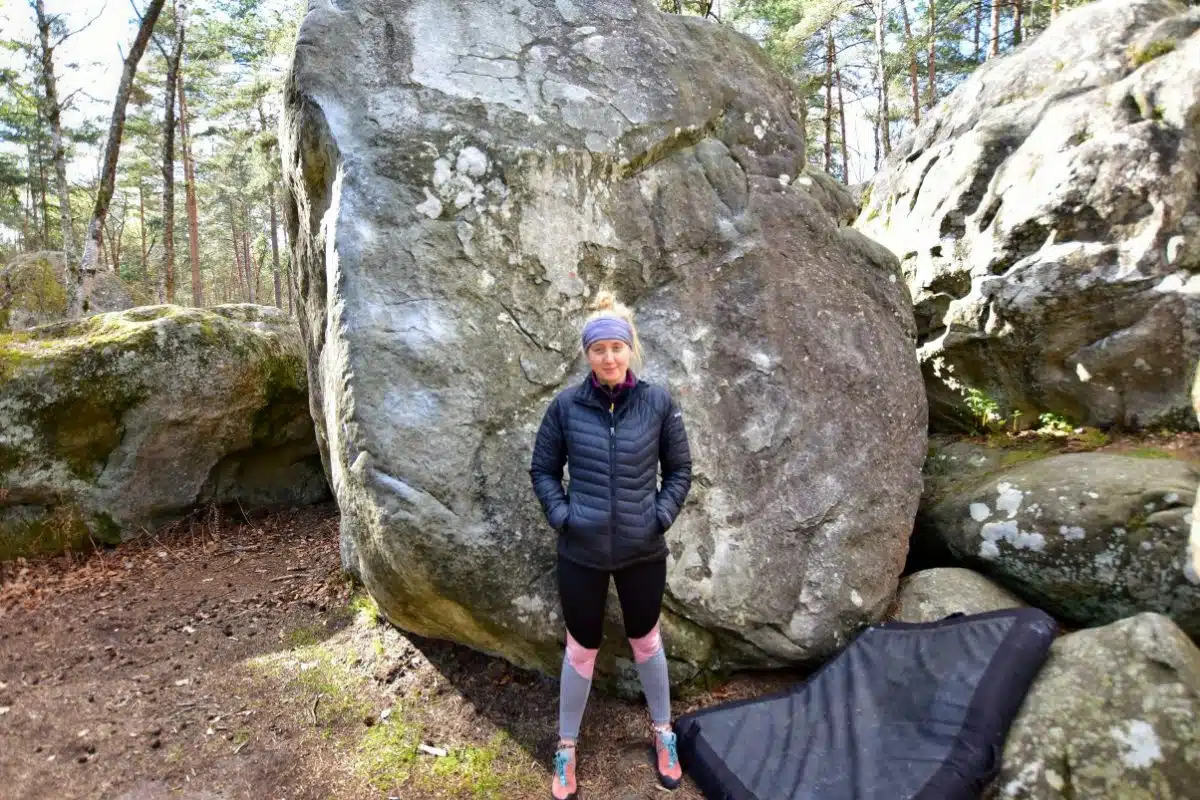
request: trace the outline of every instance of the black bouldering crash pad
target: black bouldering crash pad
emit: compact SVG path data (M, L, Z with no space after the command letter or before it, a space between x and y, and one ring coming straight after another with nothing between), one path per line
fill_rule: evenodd
M1005 736L1059 629L1052 617L1036 609L1019 608L967 616L959 614L933 623L887 623L869 628L809 679L780 694L715 706L682 717L676 722L681 763L710 800L967 800L978 797L999 771Z

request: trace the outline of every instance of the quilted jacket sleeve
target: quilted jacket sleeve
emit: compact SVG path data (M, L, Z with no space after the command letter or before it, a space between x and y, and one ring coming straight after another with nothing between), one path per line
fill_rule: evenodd
M565 437L561 426L559 402L555 400L547 409L538 431L533 451L530 472L533 488L551 527L561 532L569 514L569 505L562 483L563 473L567 452Z
M656 512L664 531L672 525L679 513L690 490L692 467L689 445L681 410L673 398L661 428L659 448L659 455L662 472L662 482L656 501Z

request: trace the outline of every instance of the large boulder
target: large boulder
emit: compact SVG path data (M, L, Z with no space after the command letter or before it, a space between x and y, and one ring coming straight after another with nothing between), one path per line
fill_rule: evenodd
M360 0L351 12L325 3L312 4L299 35L283 121L289 225L302 296L302 329L309 351L314 416L342 513L343 554L390 620L410 631L458 641L532 667L557 671L564 631L557 605L554 538L533 498L527 472L535 429L552 395L585 374L576 333L597 290L609 287L634 308L650 358L642 377L668 385L683 406L695 462L692 494L671 532L666 640L677 679L717 665L768 664L825 657L886 610L901 571L919 493L927 418L909 299L893 257L836 219L854 204L820 176L804 172L804 144L789 85L751 41L720 25L658 12L648 0L463 3L446 0Z
M951 429L965 413L964 396L975 390L1034 424L1042 412L1054 412L1086 425L1197 427L1189 398L1192 369L1200 354L1200 31L1200 10L1172 0L1099 0L1066 13L1013 55L987 61L950 95L893 152L874 181L856 226L898 254L916 305L920 345L934 425Z
M953 614L971 615L1025 606L1022 600L982 575L971 570L951 567L926 569L904 577L900 583L895 603L888 619L894 621L916 623L935 622Z
M1100 628L1071 633L1057 640L1008 733L1004 747L1001 772L984 796L990 800L1067 800L1074 798L1126 800L1183 800L1196 797L1200 775L1200 650L1169 618L1147 612Z
M0 267L0 330L23 330L64 319L67 315L66 276L67 268L63 253L58 250L17 254ZM91 314L130 309L134 304L128 289L116 273L106 270L99 270L86 275L82 291Z
M325 499L328 492L309 414L303 350L295 324L275 308L242 305L200 310L161 305L105 314L0 336L0 559L75 546L87 541L116 542L208 504L228 504L248 511L300 505Z
M930 508L921 510L922 536L935 535L959 562L984 572L1035 605L1076 625L1102 625L1144 610L1167 614L1193 636L1200 636L1200 582L1187 566L1187 542L1200 468L1185 461L1094 453L1073 453L1024 462L988 473L984 478L959 486Z

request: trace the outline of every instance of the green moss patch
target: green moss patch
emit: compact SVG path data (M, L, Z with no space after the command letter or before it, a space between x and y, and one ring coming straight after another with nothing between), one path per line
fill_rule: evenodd
M30 558L70 551L80 552L92 549L94 539L85 522L83 514L75 506L59 506L40 518L0 521L0 562L23 557Z
M1129 53L1130 61L1135 68L1140 68L1151 61L1176 49L1176 42L1173 38L1152 41L1140 48L1130 48Z
M0 309L0 330L7 328L13 307L22 309L44 319L65 314L67 302L66 293L54 266L46 258L39 258L28 263L11 267L0 275L3 293L12 295L8 307Z

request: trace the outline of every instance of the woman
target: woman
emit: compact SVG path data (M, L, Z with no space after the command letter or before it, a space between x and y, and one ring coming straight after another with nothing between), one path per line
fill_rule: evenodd
M530 470L534 489L550 525L558 532L558 583L566 630L566 646L560 682L559 738L551 793L556 800L576 797L576 743L600 643L610 576L615 580L625 628L652 720L658 782L666 789L677 789L681 775L672 728L667 664L657 624L665 586L667 548L664 535L680 511L691 485L691 459L681 412L665 388L639 380L630 369L631 361L640 368L641 348L629 309L616 303L611 293L601 293L582 331L581 344L592 371L579 385L564 390L549 405L538 432ZM570 486L565 492L562 483L564 463L569 466Z

